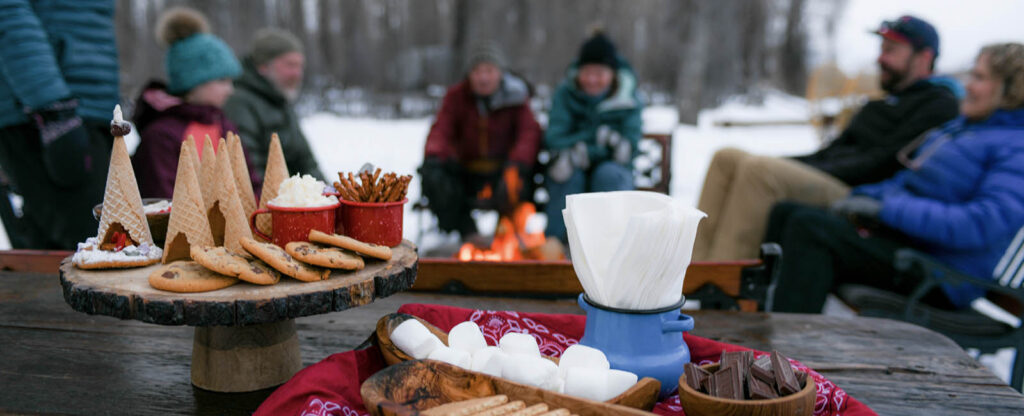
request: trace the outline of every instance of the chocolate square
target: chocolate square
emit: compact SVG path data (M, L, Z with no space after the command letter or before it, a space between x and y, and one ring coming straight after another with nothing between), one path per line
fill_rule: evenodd
M757 400L777 398L779 396L770 384L763 381L757 377L752 376L747 378L747 385L749 393L749 399ZM759 367L751 367L751 370L758 368Z
M795 375L797 379L799 388L801 389L805 387L807 380L807 373L801 371L797 371L796 370Z
M776 350L771 353L771 360L777 388L780 395L789 395L801 390L793 370L787 358Z
M740 381L740 369L735 365L731 365L720 369L712 375L714 391L713 395L717 397L740 400L743 400L743 387Z
M754 361L751 365L759 367L765 370L771 370L772 366L771 361L771 354L765 354Z
M692 363L686 363L684 366L685 378L686 384L693 389L697 391L702 391L708 394L708 391L704 390L705 384L705 380L709 378L711 374L702 368Z
M770 387L774 389L775 381L775 377L773 372L770 367L767 369L762 368L757 365L752 365L750 368L750 378L756 378L765 383Z

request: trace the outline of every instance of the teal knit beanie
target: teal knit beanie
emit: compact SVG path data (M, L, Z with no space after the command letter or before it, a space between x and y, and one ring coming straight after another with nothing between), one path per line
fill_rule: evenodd
M241 66L230 47L217 37L208 33L208 24L203 16L195 10L184 8L175 8L169 10L162 15L157 25L157 37L165 46L169 45L165 59L165 63L168 79L168 92L177 95L183 95L197 86L209 81L225 78L237 78L241 73Z

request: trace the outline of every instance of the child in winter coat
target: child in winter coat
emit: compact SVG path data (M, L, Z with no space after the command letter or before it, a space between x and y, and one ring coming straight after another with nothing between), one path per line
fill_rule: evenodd
M200 158L208 157L202 153L204 138L209 135L216 148L219 138L237 130L221 109L233 91L232 80L241 74L241 67L230 48L220 39L209 33L209 24L199 12L185 8L175 8L164 13L157 25L158 40L168 47L165 63L169 80L167 84L157 81L150 82L143 90L137 101L134 121L142 139L132 159L142 197L172 198L181 143L193 136Z

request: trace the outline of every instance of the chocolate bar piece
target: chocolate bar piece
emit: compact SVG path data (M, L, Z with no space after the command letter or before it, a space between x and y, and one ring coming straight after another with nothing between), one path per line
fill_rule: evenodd
M771 360L777 388L780 395L786 395L793 394L801 390L793 370L787 358L776 350L771 353Z
M753 352L748 350L749 351L742 351L724 352L721 354L720 365L723 368L728 366L734 363L739 364L739 369L745 369L749 367L753 361Z
M702 389L701 391L710 395L714 396L715 387L713 375L709 373L709 376L703 380L702 379L701 385Z
M799 388L803 388L804 387L807 380L807 373L801 371L797 371L796 370L795 375L797 379Z
M766 399L770 399L779 397L773 387L768 383L755 376L747 377L747 385L749 393L749 399L757 400ZM751 366L752 374L754 369L760 369L757 367Z
M702 391L705 384L705 380L709 378L711 374L702 368L691 363L686 363L684 366L686 384L696 391ZM704 392L709 392L705 390Z
M750 378L756 378L765 383L770 387L774 389L775 381L775 377L773 372L770 366L767 370L754 364L750 368Z
M740 369L735 365L731 365L720 369L712 375L714 391L713 395L717 397L740 400L744 398L743 387L740 381Z
M753 362L751 365L759 367L765 370L769 370L770 371L772 367L770 354L765 354Z

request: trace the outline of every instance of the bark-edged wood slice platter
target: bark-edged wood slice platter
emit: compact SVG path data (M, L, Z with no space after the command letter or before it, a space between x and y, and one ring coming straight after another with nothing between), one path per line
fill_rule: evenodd
M364 305L407 289L414 283L418 264L417 247L408 241L392 249L392 258L387 262L368 260L365 268L355 272L335 270L328 280L305 283L284 276L276 285L261 286L244 283L213 291L197 293L174 293L151 288L147 277L159 264L141 268L105 270L84 270L73 267L69 256L61 262L60 277L65 301L76 311L164 325L195 325L191 371L191 383L203 389L220 392L248 392L283 384L301 368L299 341L295 328L294 318L343 310Z
M335 270L328 280L306 283L284 276L277 284L269 286L252 285L244 282L219 290L197 293L173 293L152 288L148 283L148 275L160 265L132 269L86 270L75 268L67 257L61 264L60 275L65 301L76 311L164 325L213 326L247 325L278 322L282 320L343 310L368 304L375 299L386 297L409 288L414 283L418 261L415 244L404 240L399 246L393 248L393 258L388 262L368 260L364 269L355 272Z

